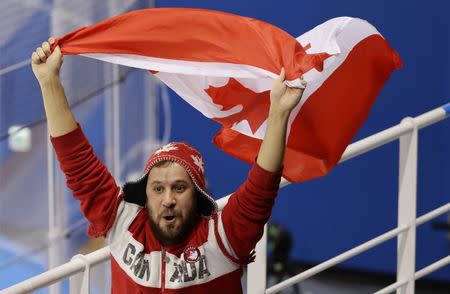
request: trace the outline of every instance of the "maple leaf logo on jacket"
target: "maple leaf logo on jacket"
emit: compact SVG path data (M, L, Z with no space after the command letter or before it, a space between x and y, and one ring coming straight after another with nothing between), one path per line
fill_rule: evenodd
M184 258L186 262L190 263L194 263L198 261L201 255L199 249L194 247L189 247L185 249L184 254Z

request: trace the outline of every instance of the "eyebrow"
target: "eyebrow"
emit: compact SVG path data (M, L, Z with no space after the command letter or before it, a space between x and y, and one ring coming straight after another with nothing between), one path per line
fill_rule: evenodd
M180 183L184 184L188 184L188 182L184 180L177 180L173 183L176 184L180 184Z
M188 184L188 182L184 180L176 180L171 184ZM164 182L157 180L153 180L155 181L150 182L150 185L162 184Z

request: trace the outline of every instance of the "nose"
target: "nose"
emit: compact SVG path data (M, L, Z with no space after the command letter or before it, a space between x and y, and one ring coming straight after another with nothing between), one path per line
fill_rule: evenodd
M174 193L173 193L170 191L169 191L163 195L162 205L167 208L172 208L176 205L176 201Z

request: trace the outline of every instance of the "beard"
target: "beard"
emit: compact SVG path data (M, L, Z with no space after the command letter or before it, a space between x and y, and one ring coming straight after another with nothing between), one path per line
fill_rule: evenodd
M181 219L181 224L170 224L163 227L151 214L149 219L152 230L162 245L166 246L178 243L188 236L198 222L200 217L196 209L192 209L187 215L187 219Z

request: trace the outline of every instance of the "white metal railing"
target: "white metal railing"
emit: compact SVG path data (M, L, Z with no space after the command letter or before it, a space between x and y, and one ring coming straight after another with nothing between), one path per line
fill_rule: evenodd
M399 175L399 184L398 227L367 242L337 256L266 290L265 293L274 293L306 279L325 270L394 237L399 236L397 244L397 282L376 293L389 293L395 290L399 293L409 294L414 293L414 281L419 278L449 263L449 258L445 258L415 273L415 234L416 226L421 224L450 210L450 203L439 208L421 217L416 220L416 193L417 159L418 130L447 118L450 112L450 103L414 118L404 118L401 123L348 146L340 161L342 162L400 138Z
M416 227L438 216L450 211L450 203L436 209L416 219L416 191L418 130L447 118L450 112L450 103L414 118L406 118L399 124L354 143L348 146L340 161L342 162L400 138L399 191L399 204L398 227L318 265L267 289L265 279L254 279L247 285L247 293L251 294L262 293L274 293L291 286L327 269L394 237L398 236L397 282L382 289L376 293L389 293L393 291L409 294L414 293L414 281L450 263L450 255L420 270L415 273L415 233ZM81 289L89 289L89 267L107 261L110 255L108 246L89 254L74 256L71 261L41 274L10 287L0 292L1 294L26 293L53 284L64 278L84 272ZM257 252L261 252L264 257L257 260L249 266L249 277L266 277L266 267L265 250L260 250L266 246L267 239L264 235L257 247ZM217 200L219 209L222 209L227 202L230 195ZM282 178L281 186L285 186L290 183Z
M266 293L275 293L302 281L321 272L354 256L370 249L390 239L407 230L409 226L402 226L404 227L399 227L383 234L352 249L307 270L301 273L267 289ZM428 213L418 218L415 223L416 226L420 225L438 216L450 211L450 203L447 204ZM418 279L450 263L450 256L448 256L419 271L415 274L414 278ZM407 280L403 280L400 282L390 285L388 289L395 290L399 286L406 284ZM384 292L387 288L385 288L376 293L390 293L389 291Z

